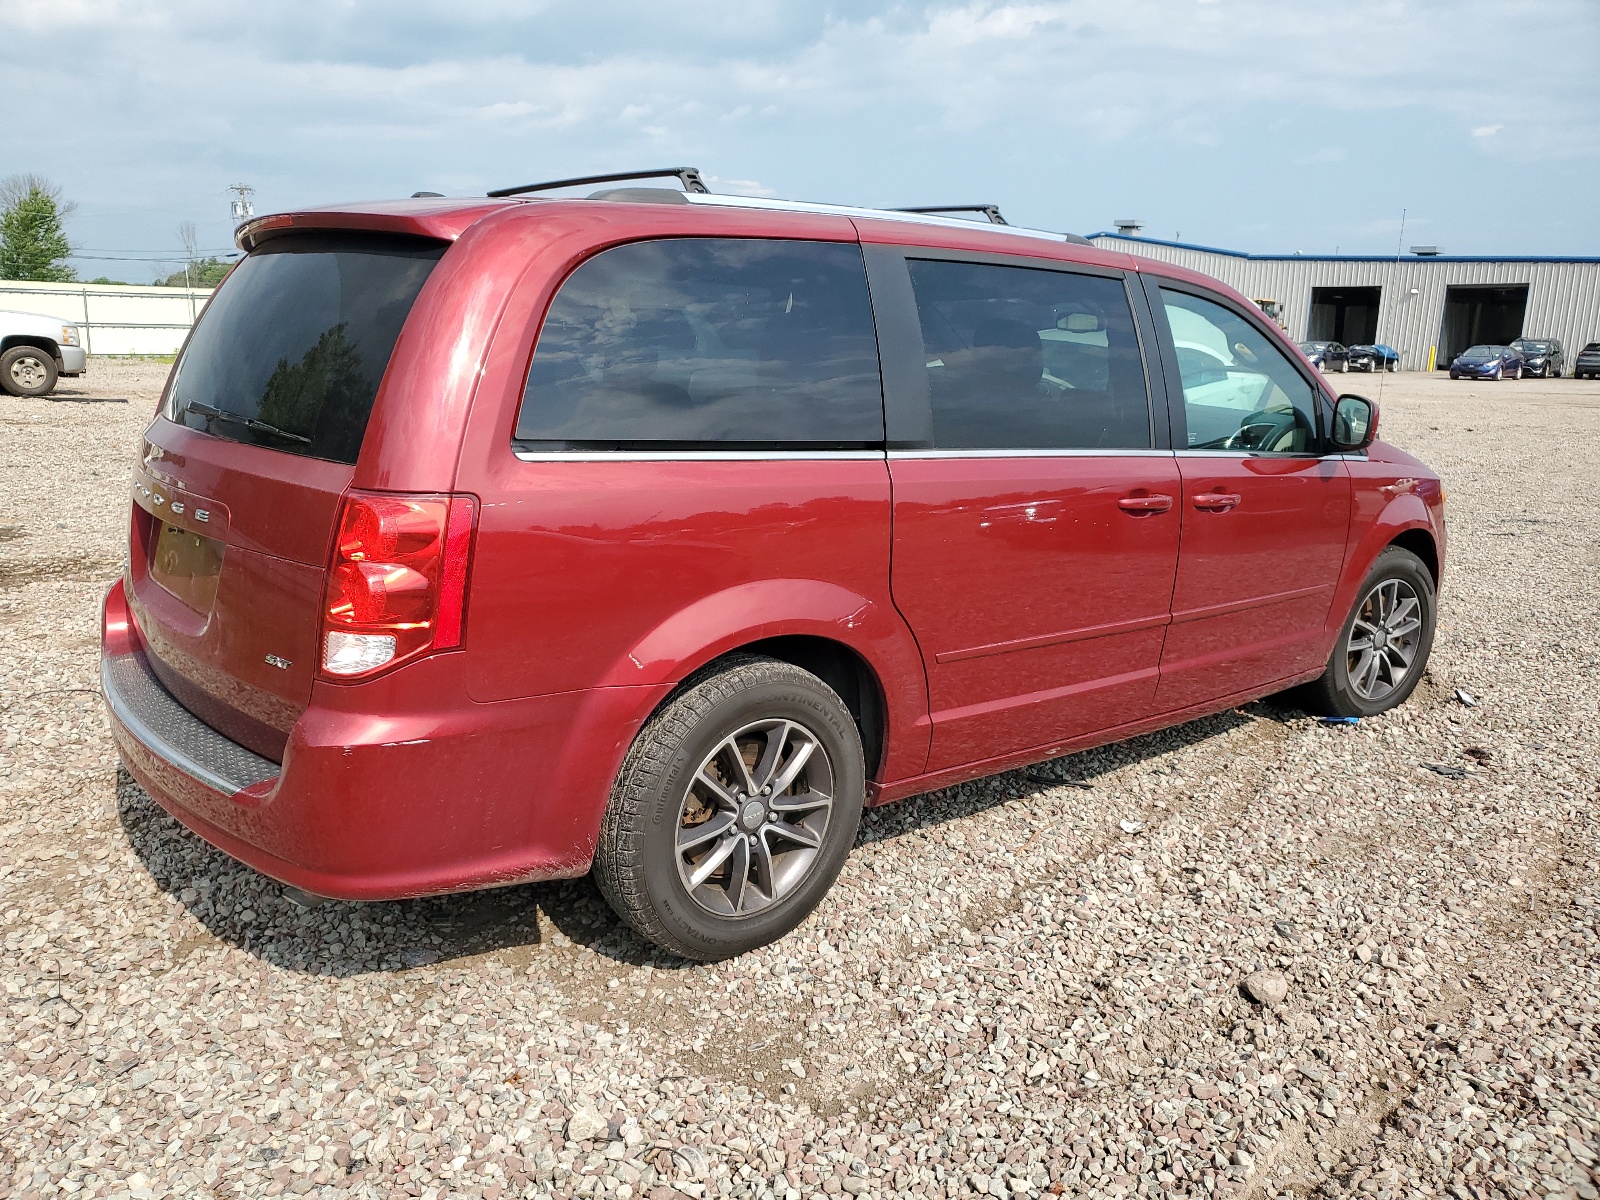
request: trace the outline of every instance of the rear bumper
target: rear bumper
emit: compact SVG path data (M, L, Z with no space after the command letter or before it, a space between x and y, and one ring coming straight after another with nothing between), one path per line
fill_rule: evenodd
M119 581L106 598L101 671L112 731L126 769L164 810L210 844L264 874L313 894L348 900L395 899L581 875L589 869L601 815L618 765L643 719L666 689L610 688L492 704L472 703L458 679L462 655L437 655L365 686L320 685L291 734L282 764L263 758L219 734L181 706L152 674Z

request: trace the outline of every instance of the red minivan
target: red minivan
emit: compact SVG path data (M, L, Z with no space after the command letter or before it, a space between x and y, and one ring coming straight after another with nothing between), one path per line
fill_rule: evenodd
M1419 460L1375 440L1376 407L1339 395L1249 301L1208 277L1061 236L942 217L708 195L687 175L684 189L626 187L579 198L416 199L265 216L240 229L245 256L209 303L176 364L133 471L128 567L105 601L101 676L124 764L162 806L208 842L276 879L319 896L369 901L594 874L616 911L646 938L689 958L718 959L781 937L820 901L853 844L862 808L1158 728L1298 686L1303 708L1350 716L1375 715L1408 697L1428 660L1445 542L1442 484Z

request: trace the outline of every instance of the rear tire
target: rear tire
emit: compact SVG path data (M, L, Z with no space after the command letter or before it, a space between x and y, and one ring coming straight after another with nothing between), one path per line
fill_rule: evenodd
M16 346L0 355L0 387L13 396L35 398L47 395L56 386L58 371L54 356L48 352L32 346Z
M815 908L837 876L854 842L864 801L865 767L860 734L844 701L817 677L783 661L737 654L692 679L644 726L624 759L603 817L593 870L598 886L617 914L642 936L674 954L701 961L718 961L774 941L794 929ZM782 778L798 757L801 765L786 784Z
M1404 702L1411 695L1427 666L1436 627L1436 595L1432 575L1419 557L1402 547L1390 546L1380 553L1358 591L1356 601L1344 623L1323 676L1298 690L1294 699L1308 712L1319 716L1372 717ZM1415 601L1416 630L1407 630L1407 601ZM1382 647L1363 650L1362 643L1373 644L1372 628L1383 630ZM1384 612L1385 597L1397 597L1400 602ZM1380 657L1384 660L1373 670L1370 660ZM1359 619L1364 629L1355 629Z

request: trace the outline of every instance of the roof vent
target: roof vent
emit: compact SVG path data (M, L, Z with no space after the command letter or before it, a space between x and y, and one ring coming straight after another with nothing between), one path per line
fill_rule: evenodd
M1439 247L1422 245L1410 247L1410 252L1414 255L1420 257L1437 257L1440 253Z
M1142 230L1142 220L1132 218L1124 218L1115 220L1115 225L1118 233L1125 236L1135 236Z

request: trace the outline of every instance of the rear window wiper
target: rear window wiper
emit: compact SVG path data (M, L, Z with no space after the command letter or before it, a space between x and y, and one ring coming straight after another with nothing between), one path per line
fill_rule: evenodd
M207 417L243 425L253 431L308 445L312 444L312 439L283 429L255 418L233 413L195 401L185 403L184 412L194 412Z

